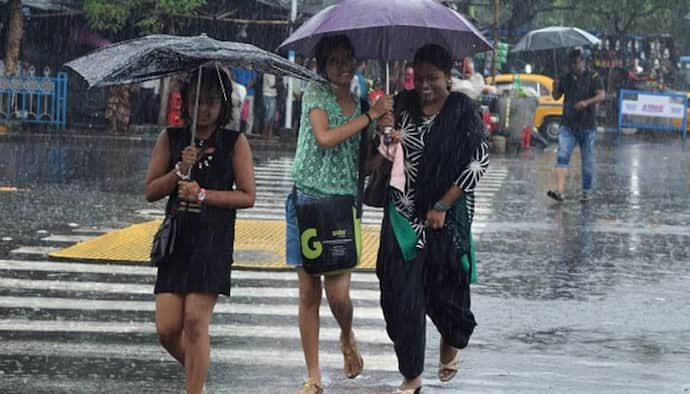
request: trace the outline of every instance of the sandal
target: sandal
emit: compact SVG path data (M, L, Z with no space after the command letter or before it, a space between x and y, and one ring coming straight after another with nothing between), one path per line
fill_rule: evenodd
M347 377L351 379L355 378L360 375L363 369L364 364L363 359L357 347L356 341L354 340L354 336L352 336L352 344L345 346L341 340L340 347L341 351L344 357L344 370ZM353 360L358 360L358 366L355 370L348 373L348 368L352 363Z
M303 383L303 387L302 388L298 393L299 394L323 394L323 388L321 384L316 382L317 381L312 378L306 378Z
M459 370L460 362L460 351L456 349L456 353L453 359L449 362L445 364L439 361L439 367L438 372L439 380L445 383L451 381L456 375Z
M557 191L554 191L550 190L547 192L547 196L557 201L558 202L562 202L565 200L565 196L561 193Z

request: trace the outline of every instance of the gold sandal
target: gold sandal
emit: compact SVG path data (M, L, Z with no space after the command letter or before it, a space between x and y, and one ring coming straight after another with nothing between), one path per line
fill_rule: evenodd
M344 345L341 341L340 345L341 351L344 356L344 370L347 377L351 379L355 378L360 375L363 369L364 364L363 359L361 355L358 350L356 342L352 335L353 343L348 346ZM348 367L353 359L357 359L358 361L359 367L355 370L348 374Z
M316 382L317 381L312 378L306 378L303 383L303 387L302 388L298 393L299 394L323 394L323 388L321 384ZM312 392L312 390L316 390Z
M460 364L460 351L456 349L456 353L451 361L447 363L443 363L439 361L438 375L440 381L445 383L451 381L457 374L459 370Z

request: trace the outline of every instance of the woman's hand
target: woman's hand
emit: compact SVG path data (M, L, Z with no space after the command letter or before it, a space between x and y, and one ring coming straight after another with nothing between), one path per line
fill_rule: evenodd
M199 149L195 146L191 145L187 147L182 151L182 160L180 165L180 169L183 174L188 174L190 169L192 168L197 161L199 153Z
M393 110L393 97L389 95L384 95L379 98L372 106L369 110L369 115L373 118L371 119L377 120L387 113L392 112Z
M393 127L394 125L394 118L392 114L393 113L387 112L377 120L377 128L382 129L386 127Z
M178 194L179 198L185 201L190 202L198 202L198 195L201 189L200 185L195 181L190 182L182 181L178 181Z
M439 211L435 209L431 209L427 214L425 222L425 226L433 230L439 230L443 228L445 224L446 212Z

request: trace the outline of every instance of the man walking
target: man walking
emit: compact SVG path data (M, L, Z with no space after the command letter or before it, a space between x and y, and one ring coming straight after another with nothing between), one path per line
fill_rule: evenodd
M584 59L580 49L573 49L569 55L570 72L554 82L552 96L556 100L565 95L563 108L564 112L559 138L556 168L555 170L557 191L549 190L546 195L561 203L565 198L565 186L570 158L576 144L580 147L582 174L582 187L581 202L586 202L590 200L594 175L594 148L596 136L596 104L605 101L605 93L600 76L595 72L586 69Z

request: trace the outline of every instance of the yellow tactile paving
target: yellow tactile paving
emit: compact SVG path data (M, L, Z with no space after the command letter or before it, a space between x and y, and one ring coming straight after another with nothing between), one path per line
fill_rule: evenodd
M77 244L62 250L51 253L51 257L62 259L96 261L113 261L137 263L148 263L151 243L154 234L160 223L159 219L148 222L129 226ZM285 263L285 223L281 221L236 220L235 261L234 266L238 267L258 269L288 269ZM375 268L376 253L378 248L379 228L375 226L362 226L363 244L363 257L358 269L371 270Z

